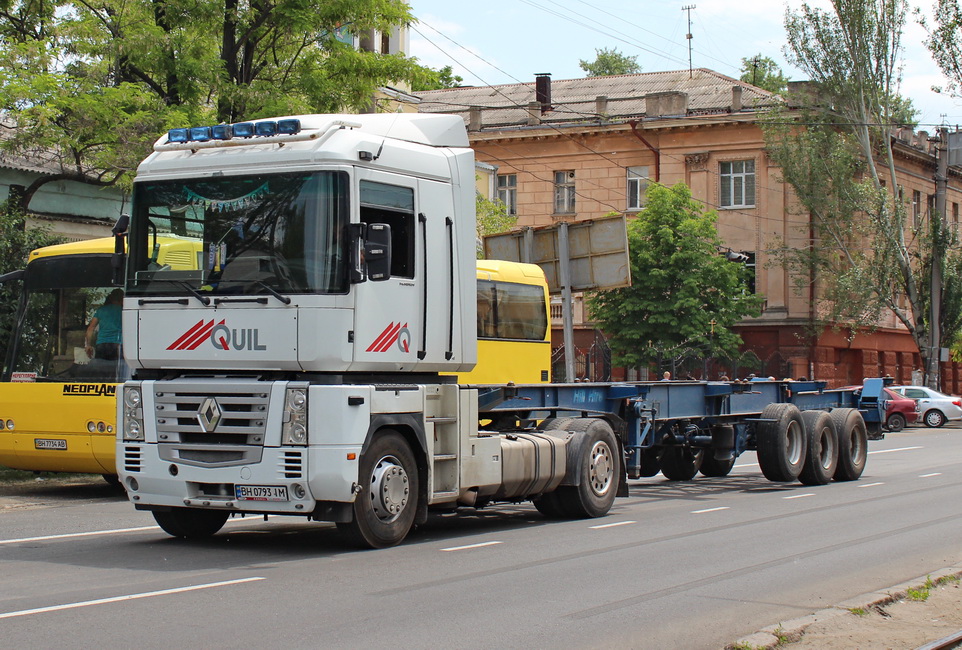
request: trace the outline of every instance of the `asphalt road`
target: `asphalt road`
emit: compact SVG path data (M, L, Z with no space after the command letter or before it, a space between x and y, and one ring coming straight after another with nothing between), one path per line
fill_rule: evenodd
M672 484L659 477L634 482L606 519L548 522L527 505L434 517L399 547L377 551L348 551L341 547L334 526L284 518L233 520L214 539L201 543L172 540L154 526L152 518L95 484L52 490L0 510L0 647L311 647L527 648L548 647L718 648L767 624L803 615L845 599L962 562L959 460L962 454L962 429L911 429L871 443L867 470L860 481L815 487L765 481L749 453L740 458L731 477Z

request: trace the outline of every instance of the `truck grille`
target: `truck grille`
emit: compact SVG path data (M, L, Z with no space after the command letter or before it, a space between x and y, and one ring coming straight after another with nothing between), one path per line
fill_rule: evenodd
M172 382L155 393L155 413L158 436L161 442L202 445L206 447L221 445L254 445L263 446L268 414L269 393L262 384L248 383L226 387L221 385L215 392L207 390L200 391L198 385Z

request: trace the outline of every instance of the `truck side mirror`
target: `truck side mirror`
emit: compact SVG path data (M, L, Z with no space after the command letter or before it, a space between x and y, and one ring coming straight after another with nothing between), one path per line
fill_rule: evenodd
M352 257L350 273L350 281L356 284L367 280L376 281L382 281L390 278L391 260L391 230L390 225L381 223L365 224L351 224L351 247Z
M122 286L124 283L124 269L126 262L126 247L125 243L127 230L129 226L130 216L124 213L118 220L112 230L114 237L114 252L111 259L112 273L112 284L116 286Z

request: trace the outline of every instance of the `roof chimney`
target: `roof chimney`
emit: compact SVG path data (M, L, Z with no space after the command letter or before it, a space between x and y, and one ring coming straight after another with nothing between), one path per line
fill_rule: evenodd
M743 88L740 86L736 85L732 87L732 99L731 112L737 112L741 111L743 106L742 102Z
M547 112L553 109L551 105L551 73L536 73L535 99L540 105L542 115Z

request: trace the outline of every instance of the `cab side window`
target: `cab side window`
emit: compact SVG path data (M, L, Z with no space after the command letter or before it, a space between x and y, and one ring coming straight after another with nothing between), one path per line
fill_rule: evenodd
M360 183L360 219L362 223L385 223L391 227L392 253L391 277L413 278L415 266L415 231L414 190L410 188L363 180Z

